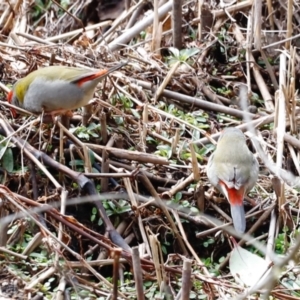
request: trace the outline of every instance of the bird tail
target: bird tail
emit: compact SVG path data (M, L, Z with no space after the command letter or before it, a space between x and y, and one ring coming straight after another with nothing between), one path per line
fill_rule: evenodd
M244 203L240 204L231 205L231 215L233 220L233 224L236 231L240 233L244 233L246 228L246 224L245 213L243 204Z
M91 72L90 74L86 74L79 78L71 82L78 84L77 85L81 86L86 82L90 82L95 79L99 79L99 81L111 73L121 68L125 65L128 64L128 61L126 61L108 69L103 69L99 70L96 72Z

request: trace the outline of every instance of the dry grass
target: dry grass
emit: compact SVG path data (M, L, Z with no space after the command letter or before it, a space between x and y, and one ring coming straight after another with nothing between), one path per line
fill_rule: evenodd
M101 6L100 20L94 14L96 8L72 1L63 8L52 1L0 1L0 86L3 90L0 126L2 138L1 147L1 224L0 228L1 276L1 299L28 299L39 296L50 299L144 299L187 299L191 288L190 299L242 299L247 296L252 299L299 299L298 265L299 183L299 141L297 91L299 87L298 22L298 3L267 2L256 6L250 1L199 4L195 1L185 1L182 10L183 51L172 50L171 2L167 2L154 13L150 4L134 2L122 14L115 11L114 21L103 21L109 14L107 6ZM228 203L210 190L205 171L205 166L219 132L226 126L238 126L250 137L249 145L259 159L261 168L258 183L245 201L248 234L241 237L240 244L257 251L276 264L267 281L250 290L234 282L227 267L230 250L230 235L238 236L228 224L230 220ZM53 64L97 68L113 66L121 61L128 61L127 65L101 83L89 108L75 112L70 122L70 129L66 129L59 118L54 124L43 124L28 112L12 119L5 94L16 80L36 69ZM92 31L82 29L90 18L97 22ZM276 259L274 252L287 255L283 261ZM247 86L246 92L240 86Z

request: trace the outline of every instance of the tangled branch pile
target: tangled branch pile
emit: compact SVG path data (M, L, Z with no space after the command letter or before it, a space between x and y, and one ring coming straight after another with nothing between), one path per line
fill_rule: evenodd
M298 185L300 171L299 158L297 90L299 86L298 20L298 4L267 1L220 2L184 1L177 12L173 1L159 3L115 1L9 1L0 2L0 27L1 117L0 121L1 139L0 149L1 173L1 296L17 299L106 299L110 297L114 299L222 299L239 294L241 299L246 296L259 298L270 294L275 299L297 299L299 286L298 279L297 227L299 216ZM228 203L220 196L214 196L206 177L205 167L221 130L229 126L239 127L256 141L248 144L260 161L259 181L245 201L248 235L241 236L240 247L253 237L265 243L254 243L255 247L273 261L280 271L274 267L266 281L260 281L260 286L247 290L241 283L226 275L231 243L229 237L233 233ZM63 116L47 122L39 116L24 111L14 120L5 96L14 82L34 70L51 65L61 65L95 69L110 67L126 60L128 65L113 73L99 84L93 99L87 107L75 111L71 119ZM283 263L276 261L272 251L282 254L290 253ZM171 18L180 13L183 20ZM288 265L288 259L294 259L294 265ZM239 93L246 85L247 93ZM261 288L268 289L261 295ZM245 262L251 264L251 258Z

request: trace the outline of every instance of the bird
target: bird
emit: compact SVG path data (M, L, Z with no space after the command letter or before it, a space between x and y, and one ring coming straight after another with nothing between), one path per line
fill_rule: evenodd
M246 222L243 201L245 194L249 192L253 187L258 179L259 165L257 160L254 155L247 146L245 136L240 129L233 127L227 127L222 133L218 141L215 151L209 158L207 166L207 176L211 184L215 187L226 197L230 204L232 220L235 230L240 233L244 233L246 228Z
M50 113L51 115L62 114L80 107L87 105L92 98L96 87L99 82L108 75L124 66L128 62L123 62L109 69L91 70L82 68L62 66L50 66L38 69L30 73L16 82L7 96L8 102L16 106L37 114L46 113ZM11 111L14 118L16 117L16 110L11 107Z

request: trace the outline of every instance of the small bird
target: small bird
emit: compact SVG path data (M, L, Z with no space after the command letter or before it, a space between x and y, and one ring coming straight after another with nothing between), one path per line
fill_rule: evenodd
M245 136L242 131L237 128L229 127L224 130L219 139L215 152L210 156L207 167L207 176L212 185L216 187L229 201L231 208L231 214L236 231L240 233L245 232L246 224L245 213L243 203L244 195L251 190L257 181L259 169L259 165L252 152L248 149Z
M97 84L104 78L112 72L124 66L128 62L123 62L109 69L105 69L92 71L82 68L59 66L51 66L42 68L32 72L25 77L16 82L7 97L8 102L14 105L34 113L51 113L52 115L64 113L71 110L87 105L92 98ZM16 118L16 113L15 109L11 108L12 115Z

